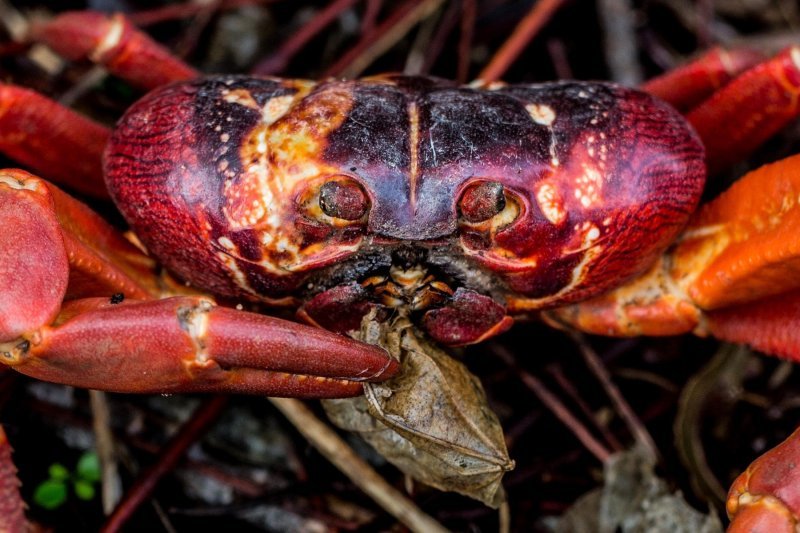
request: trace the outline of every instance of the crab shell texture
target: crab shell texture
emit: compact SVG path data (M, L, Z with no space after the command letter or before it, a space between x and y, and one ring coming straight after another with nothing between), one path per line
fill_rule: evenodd
M222 76L175 84L149 94L132 107L120 121L105 154L107 182L113 198L145 246L170 269L193 284L220 295L296 306L331 288L353 282L391 264L392 251L408 245L424 250L426 263L466 290L488 296L510 313L550 307L596 295L644 270L674 238L696 207L705 179L704 150L692 129L675 110L647 94L607 83L565 82L531 85L458 86L440 79L394 75L351 81L311 81ZM325 212L321 191L331 182L339 210ZM493 209L491 195L499 190L503 197Z

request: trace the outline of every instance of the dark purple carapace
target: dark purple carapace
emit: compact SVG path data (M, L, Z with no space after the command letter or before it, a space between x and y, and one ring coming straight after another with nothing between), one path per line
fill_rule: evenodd
M122 118L107 151L105 163L109 188L120 209L149 250L173 271L199 287L221 295L303 306L302 316L335 330L335 315L351 326L369 307L405 305L423 314L421 323L434 338L453 345L473 342L509 326L508 313L549 307L598 295L644 269L674 238L696 206L705 178L703 148L690 127L675 111L647 94L609 84L574 82L477 88L456 86L439 79L387 75L358 81L313 82L220 76L171 86L147 95Z

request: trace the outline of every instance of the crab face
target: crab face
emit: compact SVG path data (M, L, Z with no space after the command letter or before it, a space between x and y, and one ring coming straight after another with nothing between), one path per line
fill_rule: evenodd
M669 244L695 207L704 181L703 149L692 131L675 111L642 93L606 84L575 83L481 88L459 87L438 79L389 75L360 82L311 82L219 77L172 86L148 95L121 119L106 154L107 183L120 208L146 246L170 268L193 284L221 295L302 306L304 318L337 330L350 329L371 306L405 306L423 313L424 328L442 343L472 343L509 326L506 311L552 306L597 294L641 271Z
M695 207L704 182L703 149L691 129L675 111L643 93L607 84L573 82L523 86L461 87L436 79L392 75L360 81L308 82L222 77L170 86L147 96L123 117L106 152L107 181L115 201L144 243L165 265L196 286L224 296L303 306L301 315L330 329L347 330L371 307L404 306L421 314L426 331L447 345L474 342L511 325L506 312L549 307L595 295L642 271L670 243Z

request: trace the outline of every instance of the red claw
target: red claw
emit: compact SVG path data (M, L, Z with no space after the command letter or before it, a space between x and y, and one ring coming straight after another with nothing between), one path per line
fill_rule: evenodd
M459 288L445 306L425 312L422 325L431 337L440 343L450 346L461 346L480 342L508 330L513 324L513 318L507 316L505 308L489 297L470 290Z
M122 304L103 298L74 301L65 305L57 326L41 328L26 334L22 340L0 346L5 363L23 373L37 378L81 387L121 392L226 392L299 397L340 397L361 394L360 382L386 379L396 372L398 366L382 349L360 343L346 337L271 317L219 307L201 297L177 297L147 302L125 300Z
M51 201L43 182L28 180L29 175L21 171L3 171L0 177L0 251L15 251L20 243L26 243L26 253L17 252L3 253L0 263L0 342L12 340L24 332L43 324L48 324L56 317L67 289L69 270L64 241L58 219L52 209Z
M0 426L0 531L12 533L28 531L24 514L25 505L19 493L19 482L16 475L17 471L11 459L12 450L2 426Z
M796 430L788 439L753 462L744 473L738 477L729 491L726 506L731 523L728 533L796 533L800 519L800 470L797 466L800 459L800 430Z

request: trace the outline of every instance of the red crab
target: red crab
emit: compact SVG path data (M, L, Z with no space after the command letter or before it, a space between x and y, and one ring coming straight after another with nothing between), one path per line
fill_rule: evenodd
M546 319L594 333L616 335L706 333L788 358L800 357L798 340L800 179L796 157L755 170L714 201L694 213L707 173L745 155L797 115L800 90L800 50L794 47L759 65L752 54L715 52L636 91L611 84L571 82L521 86L490 84L461 87L439 79L393 75L350 81L315 82L223 76L173 84L149 94L126 113L113 133L26 89L0 85L0 149L26 166L84 194L105 197L101 157L110 194L151 257L82 204L38 177L18 169L0 172L0 354L4 363L30 376L88 388L138 392L214 391L310 397L358 395L361 381L387 379L398 369L383 351L338 334L358 327L364 314L404 306L431 338L447 346L475 343L508 329L516 315L542 312ZM69 58L89 57L147 88L195 77L195 72L139 33L123 17L77 12L58 17L35 35ZM787 475L777 480L759 464L773 463L774 454L755 464L747 483L736 482L729 504L735 530L748 530L757 521L776 520L793 531L800 509L797 484ZM217 304L195 287L228 302L290 307L313 328ZM5 464L0 525L21 530L23 517ZM154 259L191 285L184 287L158 272ZM648 91L686 112L688 122L675 110ZM782 457L796 440L773 453Z

